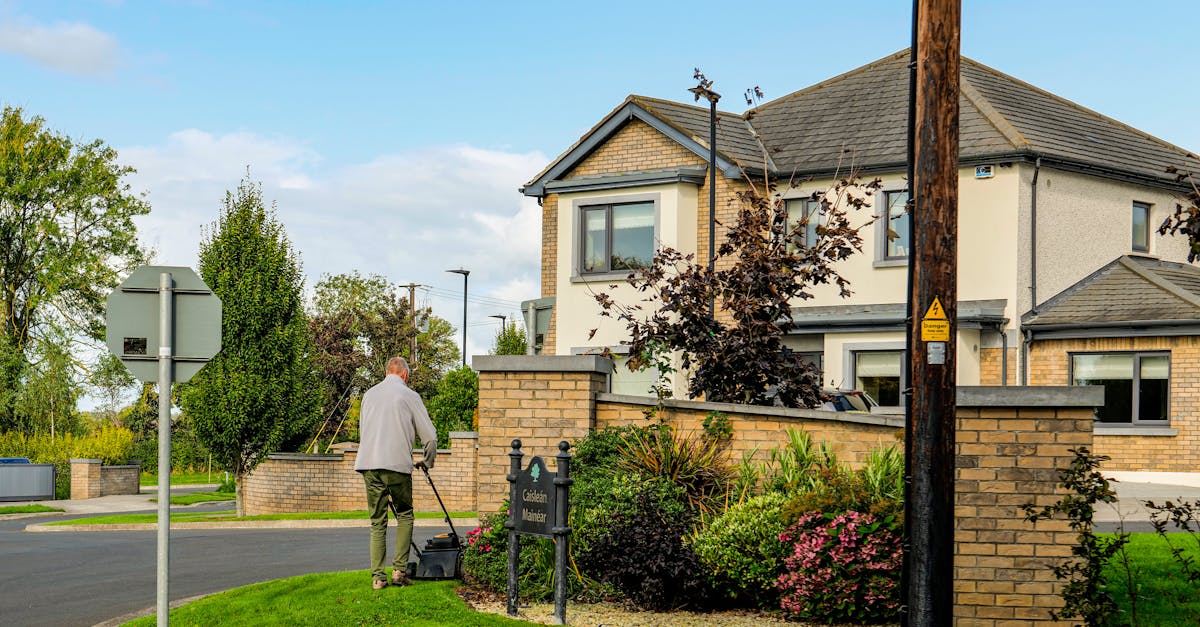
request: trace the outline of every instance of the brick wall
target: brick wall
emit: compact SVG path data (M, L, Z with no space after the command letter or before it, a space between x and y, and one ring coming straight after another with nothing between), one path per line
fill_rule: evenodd
M140 494L140 464L113 466L102 466L102 460L75 458L70 460L71 484L71 499L84 499L115 495Z
M1094 438L1094 452L1113 458L1104 465L1106 470L1193 472L1200 464L1200 377L1200 337L1126 337L1062 340L1039 340L1032 345L1030 359L1030 385L1068 385L1070 381L1070 352L1170 351L1169 428L1151 426L1134 429L1098 425Z
M1091 445L1092 407L1102 396L1102 390L1077 388L992 387L994 388L959 388L957 413L955 607L956 624L977 626L1010 625L1050 622L1050 610L1061 606L1061 583L1055 579L1050 567L1070 556L1075 537L1064 520L1042 521L1035 526L1023 520L1022 504L1049 505L1064 492L1057 486L1059 471L1069 465L1074 456L1068 449Z
M353 470L358 448L352 445L342 447L342 452L324 455L281 453L271 455L248 476L243 487L247 515L299 512L356 511L366 510L365 490L362 476ZM452 512L476 512L475 484L476 434L469 432L451 433L451 449L440 451L430 474L446 507ZM440 508L424 476L418 470L413 477L414 510L420 512L438 512ZM423 456L416 450L414 460L419 461Z
M980 385L991 386L998 386L1002 384L1001 380L1003 367L1001 357L1004 351L1002 348L980 348ZM1018 359L1019 353L1017 348L1008 348L1007 375L1008 385L1013 386L1018 385L1019 365Z
M720 411L729 419L733 432L730 449L732 459L739 460L746 454L754 451L757 458L766 459L768 450L778 447L785 442L787 429L801 429L810 434L815 442L826 442L830 444L838 459L854 467L860 466L871 449L900 443L903 436L903 417L851 414L814 410L775 408L666 399L655 417L671 424L682 433L702 433L703 422L710 412ZM644 411L656 404L655 399L599 393L596 404L596 429L631 424L646 424Z
M541 268L541 297L546 298L555 297L557 293L556 277L557 269L558 194L551 194L542 199L542 245ZM556 349L556 308L552 308L550 322L543 339L542 354L554 354Z
M594 400L596 394L606 389L607 361L597 356L475 356L472 366L479 371L479 446L477 478L478 509L482 512L496 512L508 494L507 476L512 439L522 439L522 449L527 457L541 456L552 469L556 466L552 458L558 453L557 444L562 440L573 442L587 434L594 426Z
M140 494L140 479L141 467L139 463L135 465L101 466L101 496Z
M74 458L70 460L71 480L71 500L81 499L96 498L102 495L101 460L93 459Z
M706 163L704 159L659 132L641 120L634 119L611 137L562 177L568 179L607 174L617 174L668 168L702 165Z

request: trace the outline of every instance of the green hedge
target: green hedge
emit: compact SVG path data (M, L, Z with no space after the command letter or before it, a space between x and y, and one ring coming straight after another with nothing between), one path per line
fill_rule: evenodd
M74 458L100 459L105 465L115 465L127 463L133 450L133 433L128 429L106 426L87 436L76 436L69 433L52 437L46 433L30 435L12 432L0 433L0 457L27 457L34 463L52 463L56 465L56 482L55 499L70 499L70 470L69 459Z

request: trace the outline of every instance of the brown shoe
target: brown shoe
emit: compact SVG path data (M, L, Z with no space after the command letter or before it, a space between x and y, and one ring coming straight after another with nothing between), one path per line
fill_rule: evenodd
M388 581L381 579L375 579L372 584L373 590L377 591L386 588L388 585Z
M394 569L391 575L391 584L397 586L405 586L409 585L413 582L407 577L403 571L399 569Z

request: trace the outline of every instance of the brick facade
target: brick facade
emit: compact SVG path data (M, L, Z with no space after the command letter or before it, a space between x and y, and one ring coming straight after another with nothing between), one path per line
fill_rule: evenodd
M323 455L288 453L272 454L246 478L243 490L247 515L299 512L361 511L366 509L364 484L361 475L353 470L358 448L352 444L338 453ZM452 512L475 512L478 505L475 497L476 453L477 435L467 432L451 434L451 449L439 451L438 458L430 474L447 509ZM414 510L418 512L439 512L440 508L425 478L418 471L413 478ZM416 451L413 458L418 462L423 455Z
M109 466L103 466L101 460L75 458L70 460L71 484L71 499L81 499L96 498L102 496L140 494L140 478L141 468L140 464Z
M1040 340L1033 343L1030 353L1030 385L1068 385L1070 381L1070 352L1170 351L1169 428L1151 427L1128 430L1130 434L1121 434L1119 427L1100 428L1094 437L1094 452L1112 457L1103 467L1108 470L1179 472L1194 472L1200 465L1200 390L1194 383L1200 379L1200 337L1134 337L1055 340Z
M668 168L704 165L707 161L659 132L643 121L635 119L618 131L566 174L563 179L574 179L587 176L627 173Z
M979 384L987 386L1002 386L1002 372L1004 368L1001 358L1004 350L1000 348L980 348L980 373ZM1015 348L1009 348L1007 366L1007 385L1014 386L1019 384L1019 351Z

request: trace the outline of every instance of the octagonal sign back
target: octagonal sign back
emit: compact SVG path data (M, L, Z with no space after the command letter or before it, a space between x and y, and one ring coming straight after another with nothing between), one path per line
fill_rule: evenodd
M170 346L174 370L172 380L178 382L187 381L221 350L222 302L191 268L170 266L144 266L134 271L108 298L106 318L107 330L106 344L109 350L121 360L135 377L146 383L158 382L158 358L161 348ZM165 344L160 336L160 275L165 272L172 274L174 302L173 335Z

